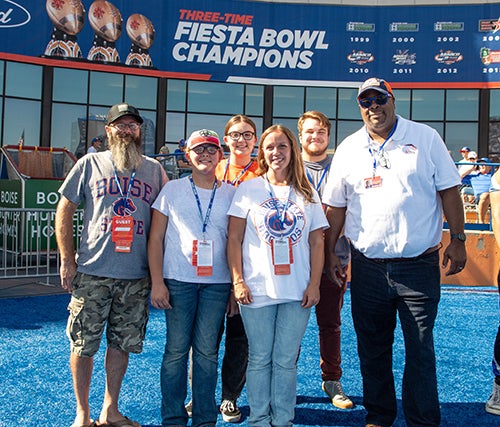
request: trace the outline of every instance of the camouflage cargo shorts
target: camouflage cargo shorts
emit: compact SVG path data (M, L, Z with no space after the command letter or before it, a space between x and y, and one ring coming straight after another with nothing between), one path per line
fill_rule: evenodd
M71 344L71 351L79 356L90 357L97 353L106 324L106 337L108 347L119 349L126 352L141 353L145 335L149 312L148 303L148 297L150 290L149 278L132 280L112 279L77 273L73 281L73 289L71 299L68 307L69 315L66 332Z

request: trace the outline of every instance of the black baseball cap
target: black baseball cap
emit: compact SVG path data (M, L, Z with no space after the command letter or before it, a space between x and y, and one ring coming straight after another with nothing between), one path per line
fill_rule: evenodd
M129 116L133 116L141 125L144 122L138 110L133 106L129 104L125 103L120 103L112 106L109 110L107 114L107 123L108 125L112 123L121 117L129 115Z

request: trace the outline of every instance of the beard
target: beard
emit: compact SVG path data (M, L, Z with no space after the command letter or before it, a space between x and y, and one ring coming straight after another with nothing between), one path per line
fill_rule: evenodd
M327 150L328 148L328 143L324 148L320 147L315 147L311 149L310 146L302 146L302 149L310 156L320 156L324 154Z
M136 170L141 166L143 160L142 153L142 144L141 137L129 134L122 137L115 134L109 136L109 148L112 154L113 162L117 170L121 172Z

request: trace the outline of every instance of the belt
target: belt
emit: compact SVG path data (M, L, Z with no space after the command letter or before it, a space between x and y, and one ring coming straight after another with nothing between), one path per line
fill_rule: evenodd
M441 243L428 249L421 254L417 256L413 257L387 258L372 258L366 257L363 253L358 250L351 244L351 249L352 251L373 262L378 263L385 264L395 262L409 262L421 259L429 255L433 254L441 248L442 244Z

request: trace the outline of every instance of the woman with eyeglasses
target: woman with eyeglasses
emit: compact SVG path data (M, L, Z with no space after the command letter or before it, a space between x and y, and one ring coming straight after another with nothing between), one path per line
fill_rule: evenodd
M261 137L258 151L259 177L242 183L237 189L229 213L229 228L227 254L232 277L234 297L239 304L249 346L249 356L247 374L247 396L250 407L249 426L292 426L296 397L297 361L300 343L307 326L311 308L319 302L319 288L324 256L323 229L328 226L319 197L308 181L299 148L294 135L287 127L275 125L267 129Z
M154 307L166 310L166 344L161 368L162 414L162 425L187 425L188 417L184 404L187 393L187 367L189 351L192 346L192 426L215 426L218 413L215 400L215 391L217 380L218 348L218 336L224 317L230 290L230 276L225 253L226 249L228 220L227 213L235 188L216 179L215 170L223 155L218 136L215 132L203 129L192 133L186 144L186 155L192 165L192 175L170 182L164 187L153 205L153 214L148 246L148 255L152 283L151 302Z
M232 295L228 302L228 306L226 312L225 333L225 349L221 372L222 392L220 410L224 422L239 422L241 418L241 412L237 404L237 400L241 394L245 383L248 358L248 344L247 339L241 318L238 305ZM252 158L252 153L257 142L257 131L255 123L247 115L234 115L227 123L224 130L224 141L230 151L228 158L220 161L216 170L216 175L219 179L236 187L242 182L257 177L258 165L256 160Z
M258 164L252 157L252 153L257 142L257 132L255 123L248 117L244 115L235 115L227 122L224 132L224 141L230 151L228 158L221 161L216 170L216 174L218 178L234 186L238 186L241 182L257 177Z

